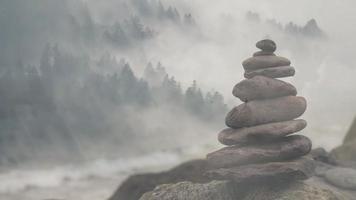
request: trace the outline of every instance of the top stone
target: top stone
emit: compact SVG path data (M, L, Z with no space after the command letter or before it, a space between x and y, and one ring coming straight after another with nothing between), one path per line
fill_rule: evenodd
M275 42L269 39L266 39L262 40L256 43L256 47L260 49L265 52L269 52L273 53L276 49L277 47Z

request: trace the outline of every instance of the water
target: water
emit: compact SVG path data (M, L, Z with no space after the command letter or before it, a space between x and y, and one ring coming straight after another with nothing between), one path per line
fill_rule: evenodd
M0 173L0 200L45 200L49 199L62 200L104 200L109 198L123 181L129 176L133 174L149 172L157 172L168 169L190 159L198 158L202 158L208 153L219 148L218 143L214 142L215 146L210 143L202 143L195 145L178 148L171 150L152 152L145 155L127 158L107 159L97 159L86 163L74 165L63 165L50 168L40 169L13 169ZM322 146L328 150L332 149L336 143L341 143L342 138L334 132L344 132L343 127L339 126L332 130L325 131L325 129L304 131L300 132L313 140L314 147Z
M48 199L71 200L103 200L109 198L123 181L132 174L148 172L156 172L168 169L186 160L203 156L207 152L212 150L206 146L202 145L188 148L183 148L186 150L175 150L156 152L138 157L113 159L113 160L100 159L80 165L66 165L43 169L30 169L26 170L14 169L4 172L0 174L0 200L44 200Z

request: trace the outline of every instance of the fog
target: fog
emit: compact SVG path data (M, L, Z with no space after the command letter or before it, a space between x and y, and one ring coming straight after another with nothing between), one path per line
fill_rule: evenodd
M87 189L93 192L87 196L95 200L108 198L123 179L133 173L167 168L187 159L201 157L218 146L216 135L224 126L224 116L228 110L242 102L231 95L232 87L243 78L242 61L257 51L255 44L259 39L272 38L277 44L276 54L289 58L296 69L296 75L286 80L295 84L299 95L307 98L308 110L302 117L308 121L308 127L301 132L311 138L315 148L320 146L329 150L340 144L356 112L356 78L356 59L352 50L356 45L356 16L353 9L356 3L350 0L334 1L330 0L298 1L277 0L273 1L252 0L240 1L225 0L208 2L204 0L165 0L159 1L135 0L85 0L47 1L33 0L27 1L0 1L0 67L1 79L0 92L3 97L1 111L0 153L4 156L0 158L1 180L6 184L0 188L0 197L12 200L57 198L72 199L86 199L81 193Z
M353 2L349 1L342 2L328 1L300 1L296 2L286 1L267 2L263 1L223 1L206 3L206 1L173 1L172 3L183 10L193 13L199 28L199 33L193 36L175 32L169 27L163 29L152 47L145 51L147 59L160 58L162 62L171 64L167 69L186 85L192 79L199 81L203 88L214 88L223 93L229 105L235 105L239 103L231 94L231 89L233 85L243 78L243 70L240 63L256 51L255 42L262 38L269 37L277 42L277 54L290 58L297 71L296 76L290 80L296 84L300 95L305 96L308 101L308 109L305 117L308 121L309 125L305 132L313 138L314 146L322 146L329 149L340 143L342 138L355 114L356 109L352 102L355 102L354 66L355 60L351 50L355 43L354 35L355 31L355 16L352 8ZM271 26L271 22L275 22L284 28L291 22L302 28L310 19L314 19L325 34L325 38L314 37L305 33L298 34L286 31L282 31L275 27ZM246 21L246 13L250 11L256 13L260 18L259 22ZM325 136L320 138L319 134Z

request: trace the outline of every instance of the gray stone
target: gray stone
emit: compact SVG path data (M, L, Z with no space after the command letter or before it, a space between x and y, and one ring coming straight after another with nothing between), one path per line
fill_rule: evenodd
M285 161L290 159L294 159L305 155L310 152L312 146L311 142L307 137L300 135L293 135L281 139L272 143L257 144L253 145L245 146L235 146L225 147L217 151L211 153L207 155L207 159L209 164L214 168L223 168L227 167L244 165L249 164L254 164L266 162L272 162Z
M236 198L243 200L354 200L354 198L350 198L339 190L334 190L322 184L315 184L307 182L298 181L288 184L275 184L271 183L270 185L258 186L252 186L244 198Z
M227 168L223 168L212 170L206 172L207 176L213 179L218 180L231 180L237 183L251 184L256 183L280 181L288 181L303 180L307 179L313 175L315 166L313 160L306 157L301 158L286 162L274 162L259 164L254 164L241 166L237 167Z
M356 162L356 140L352 140L348 142L343 144L342 145L335 148L330 152L330 157L337 162Z
M344 138L343 143L345 144L351 141L352 141L356 140L356 117L355 117L345 137Z
M129 177L123 182L109 199L110 200L137 200L145 193L152 190L159 185L172 183L176 183L184 181L196 182L201 183L211 181L203 174L210 169L208 164L206 160L200 159L202 160L192 160L181 164L167 171L156 173L137 174Z
M205 184L194 183L188 182L182 182L174 184L169 184L161 185L156 188L152 191L144 194L139 200L235 200L237 195L235 191L236 190L233 184L227 181L213 181Z
M330 183L338 187L348 189L356 189L356 170L348 168L333 168L335 169L331 169L325 172L325 179Z
M310 153L310 154L314 160L326 163L330 163L331 162L329 156L328 152L323 148L319 147L315 149L313 149Z
M242 64L247 73L254 70L261 69L276 67L284 66L288 66L291 64L290 60L289 60L286 58L278 56L259 56L255 57L252 57L245 60Z
M295 71L294 67L290 66L280 66L282 67L277 67L261 69L247 72L244 73L244 77L247 78L252 78L255 76L259 76L257 75L273 78L277 78L290 77L295 75Z
M255 52L253 55L254 57L259 56L269 56L267 55L271 56L275 56L276 55L272 52L262 51L257 51L259 52Z
M232 92L234 96L239 98L240 100L245 102L253 100L263 99L267 99L285 96L294 96L298 93L295 87L289 83L283 81L262 76L256 76L250 79L246 79L235 85L233 92Z
M256 43L256 47L262 50L262 51L271 52L273 53L276 49L277 47L275 42L269 39L266 39L262 40Z
M149 192L142 196L140 200L354 200L354 198L349 195L345 195L346 191L337 190L337 188L330 188L319 182L315 183L297 181L293 183L284 183L277 184L273 183L265 185L253 184L255 185L245 184L234 184L229 181L212 181L208 183L202 184L186 182L159 186L153 191Z
M225 122L228 127L234 128L238 128L254 126L268 123L284 121L292 120L297 118L305 112L306 108L306 100L302 97L289 96L285 97L281 97L273 99L261 100L256 100L244 103L232 109L227 115L225 119Z
M356 118L355 118L352 123L345 137L344 138L343 144L335 148L330 152L330 156L336 163L344 165L348 165L352 166L356 168L355 164L356 162Z
M220 132L218 136L218 140L223 144L228 145L251 144L257 143L263 141L271 141L280 139L280 138L299 131L305 128L307 124L306 120L299 119L297 120L288 121L282 122L270 123L256 126L236 129L227 128Z

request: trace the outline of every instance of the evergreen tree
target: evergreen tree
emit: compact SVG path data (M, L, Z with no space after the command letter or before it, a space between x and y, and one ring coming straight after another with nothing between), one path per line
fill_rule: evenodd
M194 79L192 86L191 86L186 90L185 97L185 105L187 110L193 114L195 114L199 116L202 116L204 112L205 103L204 100L201 90L198 88L197 87L196 81Z
M127 63L124 68L122 70L119 80L119 93L123 100L125 104L129 103L133 100L135 100L135 88L137 87L138 81L133 72L131 68Z
M160 101L164 103L168 103L173 104L179 106L181 106L183 98L182 92L179 84L175 81L174 77L169 78L169 77L167 74L162 82L162 84L160 90Z

